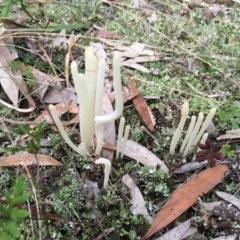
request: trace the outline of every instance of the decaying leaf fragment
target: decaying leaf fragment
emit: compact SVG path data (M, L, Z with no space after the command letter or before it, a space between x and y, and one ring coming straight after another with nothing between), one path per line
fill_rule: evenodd
M146 125L148 129L152 132L154 131L155 120L153 115L146 102L139 92L132 100L134 105L138 113L143 121ZM136 92L137 90L131 81L129 81L128 86L131 92Z
M69 111L69 113L77 113L79 112L79 108L76 104L70 103L72 104L66 103L59 103L55 105L55 107L59 115L60 116L64 114ZM44 110L35 120L36 124L45 121L49 123L52 123L52 119L50 115L48 110Z
M146 216L146 217L151 223L153 220L148 214L147 208L145 206L145 202L143 197L139 189L133 180L130 176L131 175L125 174L122 179L123 183L127 186L130 191L132 207L131 208L131 212L135 215L141 215Z
M240 138L240 129L232 129L234 130L230 130L226 131L226 134L222 135L216 139L218 140L229 139L233 139Z
M62 165L62 164L53 158L46 155L41 154L37 154L25 153L24 154L10 155L12 156L2 157L0 159L0 166L2 167L21 166L37 165L40 166L58 166Z
M235 196L224 192L218 191L216 191L216 194L221 198L228 202L229 202L234 205L239 209L240 209L240 199L236 197Z
M146 166L152 166L157 167L155 166L160 166L161 170L162 170L166 173L170 172L169 171L168 167L165 164L162 160L161 160L154 154L149 150L141 145L137 143L132 140L128 140L126 144L125 155L137 161Z
M10 66L11 62L14 60L9 50L6 46L3 40L0 40L0 49L1 53L0 60L0 73L1 75L0 82L4 90L15 107L19 106L18 105L19 89L21 92L26 98L33 107L36 107L35 103L32 98L28 93L27 87L22 78L22 74L21 74L20 70L16 71L12 70Z
M182 185L175 191L162 208L158 213L151 226L147 233L143 236L142 240L146 240L155 233L165 227L174 220L178 217L197 201L198 197L199 197L205 194L217 185L224 178L224 174L228 171L228 167L225 165L219 165L214 167L206 169L197 175L192 177L192 178Z
M192 226L191 227L191 222L197 221L193 218L190 219L182 223L177 226L160 237L154 240L173 240L177 239L178 240L185 239L189 236L197 232L197 228Z

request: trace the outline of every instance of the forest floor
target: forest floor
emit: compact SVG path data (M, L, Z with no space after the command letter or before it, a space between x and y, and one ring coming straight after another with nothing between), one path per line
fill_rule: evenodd
M12 193L18 175L24 177L23 188L30 194L27 202L19 202L16 207L28 211L29 216L17 222L19 235L15 237L8 232L8 239L79 239L83 240L102 239L214 239L220 236L230 236L235 240L240 234L239 204L240 172L239 162L240 116L240 4L238 0L175 1L165 0L147 1L141 0L125 1L57 1L32 1L0 1L1 6L0 103L0 158L2 167L0 181L1 205L7 209L6 188ZM112 66L113 55L116 50L121 53L121 75L124 104L123 116L130 127L129 139L124 157L118 160L115 153L119 119L112 123L105 134L106 144L101 156L111 159L112 167L108 187L103 189L104 168L94 162L99 156L92 153L82 158L63 141L51 117L48 104L55 105L68 136L77 146L80 142L79 133L78 101L69 65L74 59L79 67L79 72L84 73L85 65L84 50L91 45L98 59L105 59L107 67L104 91L107 99L103 104L103 109L112 109L113 89ZM203 113L205 120L211 109L217 109L214 117L207 126L208 140L202 144L195 143L191 152L183 156L180 148L192 117ZM189 106L188 116L180 139L173 154L170 154L170 145L182 115L182 105L187 102ZM5 231L0 222L0 234ZM196 154L197 146L201 150Z

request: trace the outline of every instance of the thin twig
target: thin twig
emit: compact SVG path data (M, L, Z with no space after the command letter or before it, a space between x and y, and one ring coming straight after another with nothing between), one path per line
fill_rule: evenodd
M38 45L40 49L44 54L53 72L56 78L58 75L55 69L53 64L50 59L47 53L43 47L39 44Z

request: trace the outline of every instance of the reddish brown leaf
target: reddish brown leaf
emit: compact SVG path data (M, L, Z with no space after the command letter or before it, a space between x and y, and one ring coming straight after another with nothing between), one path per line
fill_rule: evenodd
M26 166L32 165L47 166L53 166L62 165L61 163L51 157L41 154L36 154L24 153L26 154L21 154L13 155L6 157L1 157L0 160L0 165L1 167L6 166L4 167L17 166L21 166L19 165Z
M76 104L70 103L72 104L66 103L59 103L55 105L55 107L57 111L59 116L63 115L64 114L69 111L69 113L77 113L79 112L79 108ZM46 110L42 112L35 120L36 123L40 123L44 121L49 122L47 123L52 123L52 119L50 115L48 110ZM78 120L77 124L79 122Z
M116 151L117 150L116 146L108 142L104 142L103 148L109 150Z
M205 194L217 185L224 177L224 173L228 171L228 167L225 165L219 165L212 168L208 168L197 175L193 177L187 182L179 187L172 195L165 204L157 215L148 231L141 240L146 240L155 233L165 227L173 221L178 217L196 202L199 196L201 196Z
M151 111L147 105L146 101L143 98L139 92L132 100L134 105L138 113L149 130L152 132L156 129L154 129L155 121ZM131 92L135 92L138 91L137 89L131 81L129 81L128 86Z
M121 38L119 35L113 32L108 31L104 30L99 30L101 31L97 31L96 36L98 38L113 39L117 39Z

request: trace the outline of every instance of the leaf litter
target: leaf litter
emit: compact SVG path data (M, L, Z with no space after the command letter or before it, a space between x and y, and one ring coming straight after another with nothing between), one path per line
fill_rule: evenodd
M224 174L230 169L225 165L219 165L214 167L206 169L201 172L195 176L194 176L176 190L167 201L158 213L151 226L147 233L143 236L142 240L144 240L148 238L158 231L165 227L178 217L190 207L197 201L198 197L202 196L208 192L221 182L224 177Z
M64 84L59 84L60 80L62 83L65 79L54 77L32 68L32 72L37 81L36 85L31 89L34 96L38 96L43 102L56 104L57 110L60 116L67 112L75 114L78 112L76 94L69 84L66 88L62 88ZM136 42L132 44L115 43L108 41L110 48L105 45L105 49L101 44L91 44L94 46L99 59L104 58L112 54L112 49L120 51L122 58L122 66L126 66L140 71L146 73L152 73L152 70L139 63L158 61L168 58L167 56L152 50L144 44ZM126 156L144 165L159 167L166 172L170 171L165 163L148 149L137 143L131 140L127 142ZM139 100L140 90L136 89L125 88L123 91L125 101L132 100L135 106L141 105L135 108L139 110L139 114L149 129L153 132L155 123L150 110L146 115L148 107L146 101ZM124 175L123 179L128 179L128 185L132 199L133 205L130 209L142 212L144 215L148 215L146 207L144 205L144 198L139 189L132 179L129 180L128 175ZM105 146L109 151L109 155L102 154L111 160L113 159L116 141L116 132L114 124L105 127L104 134L106 131L105 140ZM69 65L71 48L70 50L69 41L72 39L66 36L66 31L63 31L60 37L56 34L51 34L56 38L51 42L53 48L58 47L63 49L68 47L68 56L65 63L67 67ZM191 219L183 223L181 230L177 227L173 229L158 239L174 239L173 236L178 236L189 228ZM191 1L185 1L190 5L197 7L206 7L216 15L221 11L219 4L211 5L203 3L195 3ZM103 108L105 113L113 111L111 102L114 102L114 92L110 92L105 97ZM104 38L100 40L106 44L106 40L120 37L113 32L102 30L97 32L97 37ZM177 193L193 179L191 179L173 194L164 206L171 205L171 200L182 203L180 200L173 198L176 194L178 198L187 198ZM39 123L43 121L52 122L47 110L44 110L34 121ZM33 154L26 155L22 154L21 156L27 159L26 165L36 164L36 159L34 161ZM44 158L38 154L43 165L58 164L51 159ZM19 166L20 162L16 158L14 154L7 160L14 166ZM181 170L182 173L200 168L192 165ZM156 22L156 16L153 12L147 20L152 23ZM69 124L74 124L79 122L79 116L76 116L70 120ZM192 195L193 189L191 187L183 193L187 196ZM149 4L143 2L133 1L137 7ZM200 178L202 173L208 170L209 173L205 176L212 176L210 170L206 169L195 177ZM220 169L219 176L213 178L219 182L223 177ZM191 10L185 2L186 14ZM69 79L68 72L65 72L66 84ZM15 96L15 102L19 103L19 98ZM201 195L201 189L197 189L198 194ZM199 187L196 179L195 188ZM174 206L174 211L178 212L178 210ZM207 183L213 186L213 182ZM203 186L205 194L207 190ZM141 204L137 205L138 199ZM106 54L105 50L110 50ZM167 207L163 208L158 214ZM64 126L67 123L63 121ZM218 165L215 169L220 168ZM71 35L75 35L72 31ZM107 70L110 68L107 65ZM138 207L142 208L139 211ZM92 181L93 185L96 183ZM182 235L186 237L187 235Z
M40 154L22 153L23 154L10 155L12 156L4 157L0 157L0 166L2 167L21 166L40 165L38 166L58 166L62 165L61 163L53 158L46 155Z
M178 240L185 239L190 236L197 232L197 228L193 226L196 220L195 218L190 218L190 219L182 223L177 223L178 225L160 237L159 237L154 240Z
M19 89L21 92L26 98L29 102L31 106L35 107L36 106L34 101L30 95L28 94L28 90L26 85L22 78L22 74L21 74L20 70L15 71L11 69L10 65L11 63L14 59L11 54L4 41L0 39L0 50L1 54L0 61L0 67L1 75L0 82L2 87L9 98L12 102L15 107L17 107L19 102Z
M129 188L131 197L131 212L135 215L141 215L146 216L150 223L154 220L149 216L147 208L146 208L144 199L139 189L131 177L127 174L123 176L122 180L125 185Z

